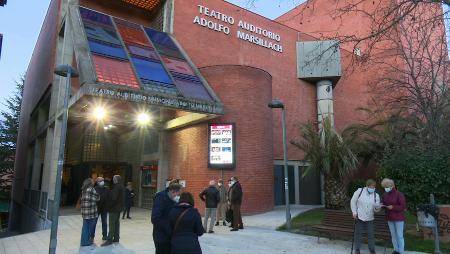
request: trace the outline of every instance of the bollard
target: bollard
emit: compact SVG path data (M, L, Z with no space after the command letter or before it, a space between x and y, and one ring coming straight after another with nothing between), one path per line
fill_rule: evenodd
M441 254L440 250L439 241L439 225L438 220L439 216L436 216L435 221L436 219L435 227L433 229L435 241L435 249L434 254ZM433 194L430 194L430 203L433 205L435 205L435 201L434 196Z

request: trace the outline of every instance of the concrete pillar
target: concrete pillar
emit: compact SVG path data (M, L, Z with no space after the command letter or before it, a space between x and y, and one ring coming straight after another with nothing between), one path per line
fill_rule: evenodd
M317 83L317 106L318 118L319 128L321 128L323 120L327 117L330 117L332 126L334 126L334 120L333 97L333 93L332 82L329 80L322 80L318 82Z

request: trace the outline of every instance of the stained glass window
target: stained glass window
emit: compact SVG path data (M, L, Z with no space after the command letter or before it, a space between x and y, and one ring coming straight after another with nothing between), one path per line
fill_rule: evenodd
M111 27L113 26L112 22L109 16L98 12L81 7L80 8L80 14L83 20L84 21L88 21L103 25Z
M131 66L129 62L117 60L95 55L92 56L92 57L96 71L98 80L101 82L112 84L127 86L134 88L139 88L139 84L136 78Z
M147 47L143 47L139 45L135 45L127 43L127 45L126 45L130 54L141 57L148 58L152 59L159 60L159 58L156 51L152 48Z
M159 62L150 61L134 57L132 57L132 61L134 65L139 77L142 79L150 80L168 84L173 84L173 82L161 63Z
M167 68L172 72L176 72L185 74L190 75L195 75L195 74L192 69L187 62L179 60L180 59L171 58L166 56L162 56L163 61Z
M121 43L118 37L116 32L114 30L106 28L107 27L98 26L94 24L85 21L84 25L87 37L93 39L106 42L108 43L120 45Z
M114 19L115 21L120 34L125 42L130 42L146 46L151 46L151 45L148 39L140 26L138 26L129 22L117 19Z
M115 58L118 58L123 60L127 59L127 57L126 53L123 48L115 45L107 44L92 40L88 40L89 45L91 52L98 54Z

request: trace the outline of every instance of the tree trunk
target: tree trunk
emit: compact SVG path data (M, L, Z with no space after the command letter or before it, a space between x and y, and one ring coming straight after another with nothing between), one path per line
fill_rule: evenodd
M330 176L326 175L325 178L325 208L328 209L332 209L337 210L345 208L348 204L348 197L346 189L346 187L343 183L343 181L337 178Z

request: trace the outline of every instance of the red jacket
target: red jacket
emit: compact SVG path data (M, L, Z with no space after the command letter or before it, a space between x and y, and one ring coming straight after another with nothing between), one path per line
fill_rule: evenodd
M390 210L386 208L385 209L385 213L387 222L388 221L405 221L406 219L405 215L406 207L406 202L404 194L394 188L391 191L383 194L382 201L383 205L387 206L392 205L394 209Z

